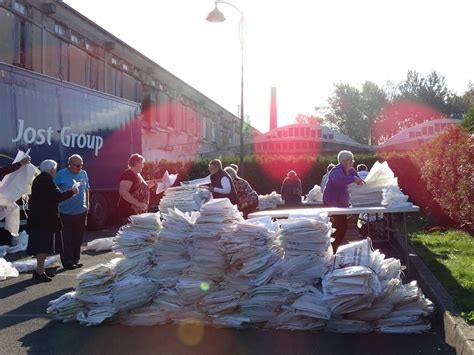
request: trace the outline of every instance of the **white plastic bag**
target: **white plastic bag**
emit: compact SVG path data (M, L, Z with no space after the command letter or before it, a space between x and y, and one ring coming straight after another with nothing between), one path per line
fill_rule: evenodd
M20 273L23 272L32 271L36 269L37 267L37 263L36 259L27 259L29 260L24 260L16 261L12 263L13 267L19 271ZM55 256L50 256L46 258L44 267L47 268L54 263L59 261L61 256L57 255L53 255Z
M92 241L87 243L87 249L90 250L100 251L107 250L112 250L113 243L114 237L107 237L109 238L104 238L96 239Z
M166 170L160 182L157 183L156 194L160 194L166 190L174 184L177 178L178 174L172 174L170 175L167 170Z
M7 202L4 201L0 207L0 220L5 218L5 224L4 228L10 232L14 236L18 236L20 224L20 209L18 205L14 202L9 201Z
M18 170L5 176L0 183L0 200L14 202L21 198L23 195L28 194L31 187L32 182L37 172L37 167L36 169L31 163L23 166ZM28 154L20 150L19 150L16 157L13 162L14 163L21 161L24 158L28 156Z

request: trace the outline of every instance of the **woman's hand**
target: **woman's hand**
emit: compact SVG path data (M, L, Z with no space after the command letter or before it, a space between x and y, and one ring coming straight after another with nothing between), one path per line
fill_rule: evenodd
M134 205L141 209L146 210L148 209L148 204L143 202L139 202Z
M145 181L150 189L155 187L158 183L159 182L161 181L161 178L157 179L153 179Z

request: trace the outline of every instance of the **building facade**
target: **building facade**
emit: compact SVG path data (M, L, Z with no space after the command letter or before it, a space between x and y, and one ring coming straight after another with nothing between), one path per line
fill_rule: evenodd
M410 151L416 149L422 144L431 139L432 139L444 131L455 125L459 125L462 120L444 118L446 119L437 119L428 121L403 130L390 138L382 144L375 146L376 150L403 151Z
M236 154L239 150L240 134L240 123L238 118L198 91L61 1L53 0L0 0L0 61L136 102L142 103L142 127L143 153L147 159L154 160L167 159L173 160ZM244 140L250 142L250 136Z
M344 149L354 152L367 152L372 150L369 146L358 143L349 137L330 128L316 124L291 124L271 130L267 133L255 135L253 141L253 148L256 154L293 156L300 156L304 155L313 156L321 154L334 153Z

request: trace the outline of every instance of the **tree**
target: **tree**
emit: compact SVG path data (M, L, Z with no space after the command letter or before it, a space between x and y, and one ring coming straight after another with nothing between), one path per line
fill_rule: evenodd
M329 108L329 112L325 117L325 121L335 126L338 131L347 135L357 141L364 144L368 144L368 121L361 111L362 99L360 91L356 88L348 84L340 83L335 85L335 89L333 95L328 98Z
M373 140L372 128L374 123L388 101L387 95L383 89L373 82L367 81L362 84L362 91L350 85L341 83L335 85L335 90L332 96L328 99L329 105L329 112L325 117L325 121L330 123L336 127L336 129L357 141L364 144L372 144Z
M432 71L428 76L424 77L419 73L409 69L405 80L398 85L398 91L393 98L391 103L382 111L377 119L377 126L375 134L375 140L379 143L381 143L402 130L430 120L446 117L460 117L466 108L463 103L463 99L451 93L447 87L445 77L440 75L436 71Z
M465 115L461 124L464 129L471 134L474 133L474 104L468 111Z
M372 145L374 141L374 134L373 130L376 119L380 116L383 109L388 102L388 96L386 92L376 84L369 81L365 81L362 87L361 96L361 107L360 109L366 118L368 122L368 144Z
M318 124L322 123L323 120L322 119L312 115L307 115L299 113L295 118L294 122L298 124Z

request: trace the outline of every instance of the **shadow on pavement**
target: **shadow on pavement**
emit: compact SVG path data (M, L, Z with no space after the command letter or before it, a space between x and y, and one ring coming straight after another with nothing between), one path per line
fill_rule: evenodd
M70 291L72 289L66 288L55 292L33 300L7 312L1 315L2 317L6 316L12 320L6 323L7 324L0 323L0 330L22 323L38 315L34 314L30 314L33 312L37 313L40 308L44 313L44 317L50 317L46 314L46 310L48 302L59 297L65 293ZM16 284L12 285L5 288L6 289L11 288L10 295L17 293L18 292L14 291L19 289L15 286L22 285L21 287L36 285L37 283L33 280L26 280ZM2 290L2 296L3 294L3 289Z

